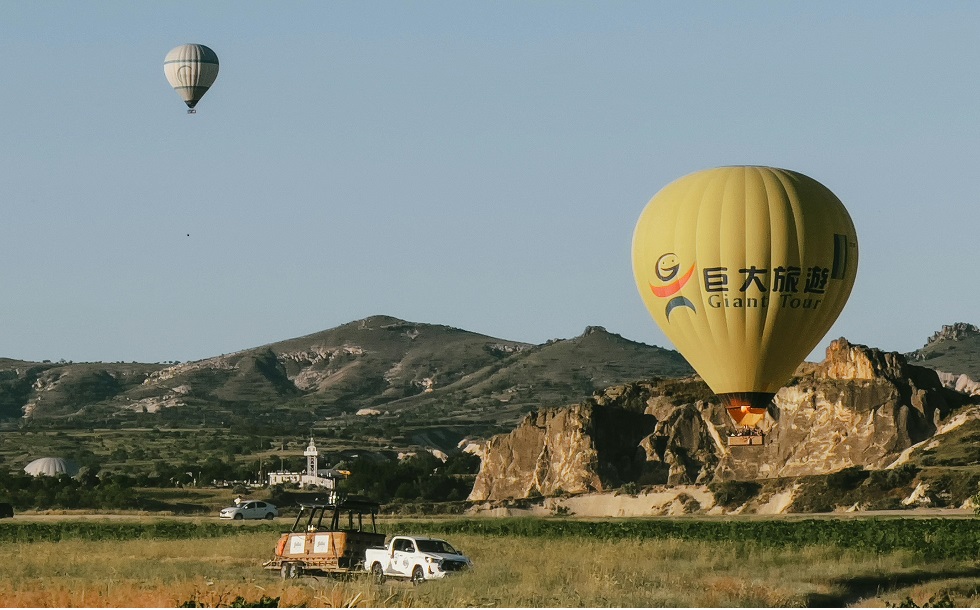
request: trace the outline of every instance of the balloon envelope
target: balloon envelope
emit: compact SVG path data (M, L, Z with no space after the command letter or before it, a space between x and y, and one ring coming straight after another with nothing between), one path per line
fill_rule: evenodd
M73 461L58 457L45 457L36 459L29 463L24 469L25 472L33 476L51 476L56 477L62 475L75 476L79 473L79 468Z
M856 276L858 257L857 237L852 221L840 200L819 182L797 172L769 167L736 166L705 170L677 179L654 196L642 212L634 231L632 252L634 276L643 301L662 331L720 398L737 425L755 426L763 419L770 400L832 326L848 298Z
M219 66L217 55L209 47L198 44L185 44L172 49L166 56L164 62L164 70L166 78L185 102L189 109L193 110L198 102L211 86L217 77Z

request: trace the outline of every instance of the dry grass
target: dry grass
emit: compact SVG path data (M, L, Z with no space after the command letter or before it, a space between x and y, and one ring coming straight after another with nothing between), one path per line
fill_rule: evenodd
M473 571L419 587L397 582L375 587L367 578L342 581L329 578L310 578L283 582L277 574L260 569L262 561L270 557L275 536L259 533L225 538L176 541L95 542L72 540L57 543L5 544L6 557L16 559L0 563L0 598L7 607L172 607L189 602L208 607L231 606L236 600L253 603L263 598L278 598L280 606L353 607L658 607L803 606L816 600L857 601L845 583L857 575L897 575L920 567L909 553L879 556L825 547L775 550L748 544L658 540L602 542L583 539L546 540L506 537L452 536L452 542L467 551L477 566ZM955 586L963 590L952 601L977 600L975 588L958 581ZM927 601L935 592L922 585L908 594Z
M911 558L903 553L884 558L819 547L789 550L763 549L754 545L665 540L603 542L580 540L535 541L511 539L500 541L507 552L502 558L499 549L486 548L461 540L459 544L471 546L478 569L459 578L436 583L419 590L416 600L424 606L629 607L730 607L734 606L781 607L804 605L812 594L832 594L836 581L850 574L905 570Z

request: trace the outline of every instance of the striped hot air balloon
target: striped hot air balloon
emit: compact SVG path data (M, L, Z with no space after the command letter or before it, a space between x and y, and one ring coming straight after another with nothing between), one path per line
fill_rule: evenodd
M194 113L196 105L214 82L217 76L219 68L218 56L209 47L199 44L184 44L173 49L166 55L164 63L164 71L168 81L187 104L189 114Z
M738 166L703 170L676 180L653 197L640 216L633 237L633 268L640 295L659 327L718 396L743 434L761 424L771 399L832 326L850 294L856 276L858 253L856 231L840 199L819 182L797 172L767 167Z

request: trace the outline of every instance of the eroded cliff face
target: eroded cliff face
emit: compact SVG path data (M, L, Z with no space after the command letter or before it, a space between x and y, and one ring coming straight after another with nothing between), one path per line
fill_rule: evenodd
M883 352L840 339L832 343L822 364L802 366L798 377L780 390L762 426L766 439L764 447L727 447L727 437L732 428L727 415L700 380L639 383L606 390L585 404L531 414L511 434L496 436L486 445L486 453L470 499L480 501L554 495L557 490L573 494L615 488L630 480L640 485L704 484L719 479L752 479L823 474L858 465L881 469L894 461L904 450L936 433L937 425L961 402L960 395L944 387L935 371L910 365L901 354Z
M470 497L482 500L491 498L498 499L524 498L545 495L550 496L561 490L571 493L583 493L602 490L602 483L597 472L597 456L592 437L594 433L591 407L574 406L570 408L545 410L527 415L512 433L492 438L484 449L481 472L486 471L487 475L478 477Z
M731 448L723 455L717 476L742 479L822 474L857 465L879 469L895 460L902 450L935 434L937 423L952 410L945 390L934 370L909 365L901 354L885 352L839 339L829 346L826 359L807 374L799 377L778 392L763 427L768 439L763 449Z
M562 493L578 494L603 490L620 485L636 476L638 444L654 429L655 419L640 412L618 409L598 410L592 405L575 405L570 407L544 410L527 415L512 433L493 437L484 448L481 470L470 497L477 500L522 498L556 495Z

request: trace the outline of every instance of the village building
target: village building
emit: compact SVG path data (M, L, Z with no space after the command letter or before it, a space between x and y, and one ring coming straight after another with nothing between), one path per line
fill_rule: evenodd
M318 487L335 492L339 481L349 475L348 471L332 469L320 469L318 464L319 452L311 436L309 444L304 452L307 462L306 472L295 472L277 471L268 473L268 482L270 486L278 484L294 483L303 486L311 486Z

